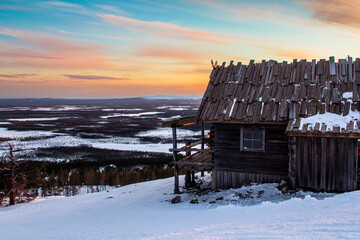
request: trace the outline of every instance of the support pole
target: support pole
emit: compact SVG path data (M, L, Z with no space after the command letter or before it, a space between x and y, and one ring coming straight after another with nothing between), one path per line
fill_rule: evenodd
M180 193L179 186L179 182L178 167L177 162L178 158L177 153L179 152L175 150L173 151L174 169L174 176L175 180L174 185L174 193L176 194ZM174 126L173 128L172 126L173 142L173 149L177 149L177 139L176 126Z
M205 124L203 121L201 124L201 149L204 149L205 143Z
M195 178L195 171L191 171L192 179L191 178L191 183L194 187L196 185Z
M205 123L203 122L201 122L201 149L204 150L205 144ZM204 171L201 171L201 176L204 177Z

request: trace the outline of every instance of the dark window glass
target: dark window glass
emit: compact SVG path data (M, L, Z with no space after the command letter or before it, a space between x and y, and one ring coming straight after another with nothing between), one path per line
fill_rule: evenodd
M244 139L252 139L252 131L248 130L244 130Z
M253 132L253 139L263 140L262 139L262 131L259 131L255 130L251 132Z
M244 149L252 149L252 142L249 140L244 140Z
M264 131L262 130L244 129L243 132L243 140L242 138L243 144L243 150L254 151L262 151L263 149L263 137Z
M262 149L262 141L253 141L253 149Z

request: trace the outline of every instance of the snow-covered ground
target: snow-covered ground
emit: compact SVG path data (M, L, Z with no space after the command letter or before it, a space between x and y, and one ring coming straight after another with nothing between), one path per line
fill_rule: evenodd
M360 239L360 191L341 194L327 194L299 193L295 196L283 195L275 188L276 184L251 185L242 188L210 193L198 197L193 193L184 193L179 195L184 200L180 203L172 205L169 201L177 195L172 194L173 186L173 178L166 179L134 184L105 192L82 195L71 197L55 197L36 200L35 202L8 207L0 208L1 239L153 239ZM192 204L188 202L196 198L200 203Z

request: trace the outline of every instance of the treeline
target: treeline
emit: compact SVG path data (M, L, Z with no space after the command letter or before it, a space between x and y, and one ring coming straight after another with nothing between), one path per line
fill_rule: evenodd
M139 151L129 151L106 149L102 149L94 148L90 146L86 145L79 145L81 146L68 147L64 146L47 148L40 148L36 150L36 155L32 154L20 156L18 156L22 159L30 160L39 159L68 159L75 164L72 165L82 164L80 160L84 162L96 162L98 166L106 164L110 162L119 166L129 166L135 164L163 164L168 163L171 159L172 154L168 153L145 152Z
M105 190L107 185L117 187L128 184L169 177L173 176L173 169L168 165L172 160L170 156L165 156L156 158L145 158L126 159L93 161L83 161L83 160L64 162L17 161L12 163L7 159L3 159L0 163L0 200L1 204L8 204L12 192L16 197L13 204L20 202L25 202L31 200L37 196L48 196L57 195L72 196L78 194L80 188L86 186L90 192ZM11 174L10 169L13 169Z
M47 173L42 175L39 184L35 187L37 190L36 194L42 196L62 195L67 196L72 196L78 194L79 187L86 186L91 192L104 190L104 186L112 186L117 187L129 184L134 183L158 179L173 176L174 172L170 166L162 167L154 166L156 167L132 168L127 167L125 168L119 169L113 166L108 166L106 167L100 167L99 169L89 168L71 169L73 170L61 169L57 171L52 170L50 174Z

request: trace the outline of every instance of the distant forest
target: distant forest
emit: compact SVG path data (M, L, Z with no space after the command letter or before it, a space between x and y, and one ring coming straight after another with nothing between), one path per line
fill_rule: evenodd
M123 151L123 154L118 156L118 159L113 158L94 161L81 160L57 162L27 161L18 161L10 154L2 159L0 163L0 200L2 205L12 204L29 201L38 196L44 197L57 195L70 196L78 195L80 188L86 186L88 192L95 192L105 190L107 186L117 187L133 183L170 177L174 174L173 170L169 165L172 160L171 155L163 153L148 153L132 151ZM13 201L11 204L11 195L13 195ZM13 166L13 173L10 172Z

